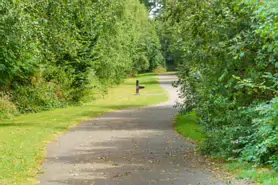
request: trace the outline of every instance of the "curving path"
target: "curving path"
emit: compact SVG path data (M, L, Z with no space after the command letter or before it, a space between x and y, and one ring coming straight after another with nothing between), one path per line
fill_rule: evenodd
M118 111L106 114L100 117L84 123L71 130L64 135L58 138L56 142L50 144L47 150L47 158L41 170L44 172L40 177L40 185L118 185L194 185L225 184L227 182L215 179L213 174L200 165L197 168L192 166L192 161L184 158L185 154L195 146L189 143L175 132L172 125L177 111L173 106L177 97L176 91L171 85L172 81L177 77L173 75L161 75L159 76L162 87L170 94L170 100L166 103L155 106Z

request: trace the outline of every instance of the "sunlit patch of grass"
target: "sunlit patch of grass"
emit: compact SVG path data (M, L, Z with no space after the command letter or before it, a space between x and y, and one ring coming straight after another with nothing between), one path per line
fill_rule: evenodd
M0 121L0 185L11 185L15 184L20 185L29 185L36 184L36 179L39 167L44 157L46 145L58 135L66 131L70 128L86 120L89 120L106 112L133 107L146 106L160 103L167 100L168 96L159 85L155 74L144 74L137 77L128 79L121 85L115 88L111 88L106 96L95 101L82 106L71 107L63 109L59 109L35 114L23 115L10 120ZM154 96L135 96L135 80L138 79L142 85L146 84L146 88L141 90L141 94L157 94Z
M195 112L192 112L185 115L178 115L176 119L175 129L182 135L194 141L195 141L199 142L203 140L204 136L201 131L202 129L202 125L198 124L197 121L197 117Z

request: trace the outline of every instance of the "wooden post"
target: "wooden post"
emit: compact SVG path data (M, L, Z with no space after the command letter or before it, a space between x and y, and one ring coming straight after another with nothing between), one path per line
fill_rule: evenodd
M136 80L136 95L139 95L139 80Z
M145 87L144 86L140 86L139 84L139 80L136 80L136 95L139 95L139 91L140 89L144 89Z

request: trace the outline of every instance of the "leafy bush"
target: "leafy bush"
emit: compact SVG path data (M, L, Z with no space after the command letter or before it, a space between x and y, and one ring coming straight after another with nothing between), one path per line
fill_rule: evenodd
M59 96L58 92L56 91L55 84L48 82L46 82L41 79L32 78L31 82L33 83L28 86L24 85L26 86L15 85L14 84L15 88L12 92L13 96L11 100L13 101L17 108L21 113L36 112L53 109L54 108L65 107L66 103L59 100L58 96Z
M247 136L238 138L239 142L244 145L240 152L242 159L247 161L252 162L259 164L264 164L273 165L274 169L278 170L278 98L273 98L269 103L265 104L260 104L256 106L250 108L244 112L248 116L252 117L252 124L249 128L251 132Z
M149 69L150 65L150 63L147 57L148 56L141 54L143 55L139 55L134 65L135 70L133 71L143 72Z
M11 118L16 112L16 106L9 100L13 97L11 95L3 92L0 92L0 119Z
M157 73L163 73L167 72L167 69L163 66L157 66L156 68L152 70L152 72Z
M70 102L73 98L73 91L72 87L73 83L73 77L72 75L67 73L65 68L64 70L55 66L47 66L47 68L43 68L40 75L48 84L52 84L55 89L56 95L60 102Z
M261 104L255 105L249 108L244 109L237 112L232 112L237 116L233 116L234 120L230 120L231 124L216 128L206 132L210 134L206 139L206 141L202 143L201 150L202 152L207 153L208 150L216 157L230 158L232 156L244 161L252 162L258 164L272 165L274 169L278 170L278 126L278 98L273 98L269 103L265 104Z

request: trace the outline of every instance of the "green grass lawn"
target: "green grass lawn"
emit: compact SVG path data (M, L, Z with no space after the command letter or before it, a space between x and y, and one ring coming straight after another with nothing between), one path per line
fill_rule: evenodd
M29 185L36 184L36 181L38 170L44 158L46 146L50 141L70 128L86 120L88 120L98 116L104 113L118 109L151 105L159 103L167 100L168 96L161 87L157 84L157 78L155 74L143 74L145 75L140 75L136 78L126 80L122 85L110 89L108 95L91 103L81 106L71 107L63 109L58 109L40 113L19 116L11 120L0 121L0 185ZM141 90L141 94L155 94L155 96L135 96L135 80L139 79L142 85L146 84L146 88Z
M238 179L250 179L251 181L265 185L278 185L278 173L274 171L269 168L262 167L260 168L256 168L252 167L252 164L235 162L230 162L232 163L226 162L228 163L223 163L217 164L218 167L223 168L236 175ZM197 123L197 118L195 112L191 112L191 113L184 115L178 115L176 119L176 122L175 127L178 132L185 137L198 143L204 139L204 134L201 133L202 127L203 126Z
M178 115L176 119L176 124L175 126L177 131L182 135L194 141L200 142L204 137L202 133L201 134L202 125L198 124L197 121L197 117L195 112L192 112L185 115Z

